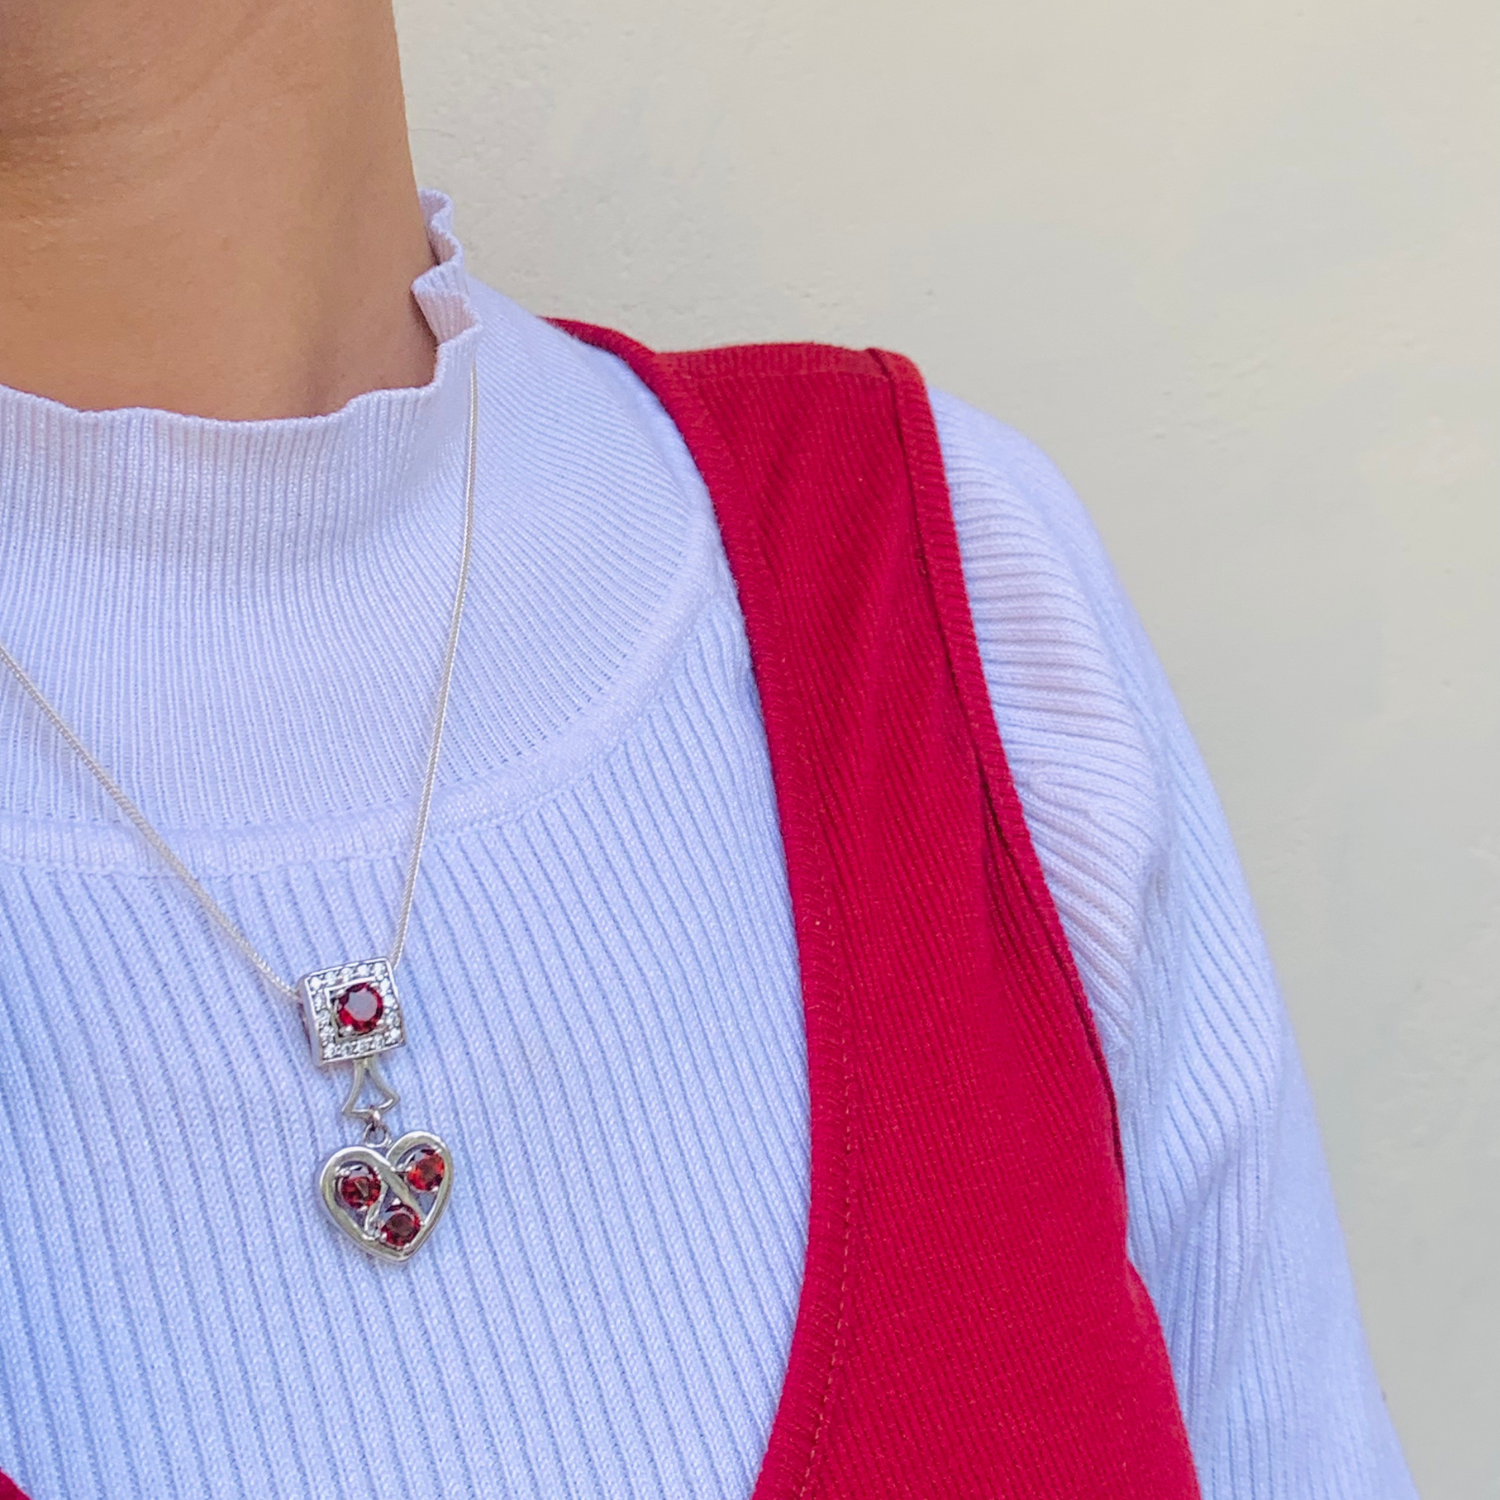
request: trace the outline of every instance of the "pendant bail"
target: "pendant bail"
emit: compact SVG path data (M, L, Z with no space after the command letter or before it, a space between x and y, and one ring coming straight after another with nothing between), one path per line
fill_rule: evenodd
M370 1146L385 1145L390 1138L383 1116L399 1103L399 1095L380 1072L377 1056L358 1058L353 1064L350 1088L341 1111L345 1117L361 1122L364 1128L363 1143ZM360 1103L367 1084L377 1091L375 1099L368 1103Z

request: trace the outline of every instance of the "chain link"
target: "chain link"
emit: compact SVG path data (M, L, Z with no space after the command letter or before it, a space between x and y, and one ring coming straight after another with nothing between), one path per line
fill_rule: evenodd
M443 661L434 726L396 930L387 961L394 972L404 946L434 790L470 566L474 517L478 397L477 370L470 366L465 491L465 519L458 578ZM88 750L2 642L0 659L59 735L76 754L171 871L180 878L213 921L235 945L269 987L293 1003L300 1002L299 988L281 978L164 840L135 803Z

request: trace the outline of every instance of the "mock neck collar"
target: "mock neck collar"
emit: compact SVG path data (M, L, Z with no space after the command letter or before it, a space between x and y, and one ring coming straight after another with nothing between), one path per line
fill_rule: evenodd
M437 264L413 288L440 344L433 380L423 388L369 392L329 416L239 423L142 409L88 414L17 392L0 392L0 637L74 730L194 870L203 875L405 850L420 785L462 534L469 372L478 372L475 549L432 828L529 806L594 759L660 686L681 635L727 581L703 485L666 416L617 360L579 344L465 274L443 196L423 195ZM74 869L159 871L153 854L14 684L0 683L0 857Z
M84 411L0 384L0 558L22 552L96 550L139 558L155 570L174 561L199 570L207 559L231 564L241 579L260 565L284 571L289 561L313 561L394 519L403 507L419 504L443 463L446 448L462 438L468 378L480 329L469 291L462 248L452 233L452 204L444 194L423 190L420 198L436 263L412 284L413 294L437 341L434 374L426 386L363 392L329 415L242 421L197 417L145 407Z

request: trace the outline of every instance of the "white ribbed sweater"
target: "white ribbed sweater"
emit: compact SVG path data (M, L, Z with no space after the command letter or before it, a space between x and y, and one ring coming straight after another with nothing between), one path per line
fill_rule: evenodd
M0 1234L0 1464L37 1500L566 1496L746 1500L769 1432L797 1304L808 1188L806 1075L796 962L773 797L744 631L707 496L673 427L632 374L465 279L443 198L424 196L439 264L415 288L441 344L430 387L365 394L328 418L233 424L143 410L85 413L0 388L0 635L271 961L288 977L384 949L394 917L458 550L467 369L477 359L481 392L476 557L434 818L402 975L410 1045L392 1063L403 1127L432 1127L454 1144L461 1173L446 1222L409 1267L366 1264L320 1218L309 1176L339 1142L339 1081L311 1067L297 1014L270 996L13 688L0 683L0 1156L11 1172ZM1009 429L934 395L982 658L1018 789L1104 1038L1128 1152L1131 1249L1160 1311L1209 1500L1369 1500L1412 1493L1368 1362L1297 1056L1218 807L1162 676L1079 506L1048 462Z

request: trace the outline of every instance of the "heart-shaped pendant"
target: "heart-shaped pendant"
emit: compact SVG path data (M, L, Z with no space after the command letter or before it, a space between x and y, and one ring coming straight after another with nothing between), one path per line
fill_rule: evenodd
M319 1177L319 1194L333 1221L363 1250L384 1261L403 1262L411 1258L430 1235L445 1208L452 1184L452 1154L440 1138L426 1131L411 1131L384 1148L359 1143L338 1150L325 1162Z

